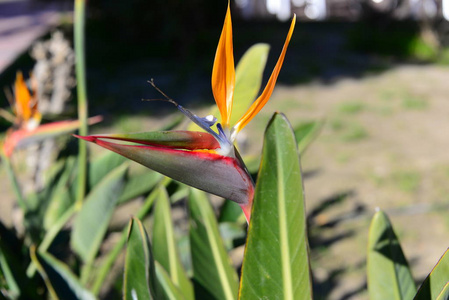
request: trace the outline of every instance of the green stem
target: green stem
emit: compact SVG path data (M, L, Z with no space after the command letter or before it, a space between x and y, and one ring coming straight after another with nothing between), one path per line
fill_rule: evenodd
M104 262L100 268L97 276L91 290L94 295L98 295L102 286L104 281L109 273L111 268L116 261L117 258L126 243L128 235L128 227L123 229L120 239L114 247L109 253ZM144 218L152 206L155 199L158 194L157 191L157 187L153 191L147 198L144 204L141 208L136 214L136 218L140 219ZM171 180L167 178L160 183L162 186L167 186Z
M86 89L85 64L85 15L85 0L75 0L75 12L74 31L76 63L77 97L78 95L78 116L80 123L79 135L86 136L88 133L88 126L87 122L88 114L88 105ZM85 141L79 139L78 184L77 191L76 208L80 209L86 192L87 170L87 145Z
M27 205L20 188L20 186L14 171L13 167L9 158L3 152L1 155L5 168L10 181L14 192L17 199L18 204L24 213L27 211Z

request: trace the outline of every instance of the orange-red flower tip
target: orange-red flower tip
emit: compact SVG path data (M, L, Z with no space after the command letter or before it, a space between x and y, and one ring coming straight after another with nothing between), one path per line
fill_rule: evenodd
M74 134L71 135L73 136L80 139L90 142L95 142L96 138L93 136L82 136Z
M280 71L285 57L285 55L293 33L296 21L296 15L294 15L281 53L279 58L274 68L266 86L264 90L261 95L257 98L247 111L233 127L231 140L235 134L245 127L252 119L263 107L269 99L273 91Z
M235 72L233 51L232 32L232 23L229 2L222 31L216 53L213 66L211 84L212 82L212 89L215 100L220 112L221 118L221 123L224 128L229 128L229 124L232 111L232 105L235 82Z

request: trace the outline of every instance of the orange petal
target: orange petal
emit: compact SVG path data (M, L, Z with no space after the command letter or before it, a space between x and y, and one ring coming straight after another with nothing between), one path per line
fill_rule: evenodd
M24 80L21 72L17 72L14 91L15 97L15 108L14 108L16 116L20 119L25 121L29 119L32 113L30 106L31 96L26 84Z
M283 63L284 59L294 28L296 20L296 15L294 15L291 24L287 37L282 50L281 54L273 71L263 92L255 101L250 107L247 112L243 115L233 128L233 132L236 133L238 132L249 123L252 119L263 107L269 99L272 93L274 88L281 68Z
M214 63L212 74L212 88L213 94L221 115L221 123L225 128L229 127L229 123L232 110L232 105L235 80L235 72L233 52L232 31L232 24L231 20L230 7L228 2L228 7L222 31L216 53Z

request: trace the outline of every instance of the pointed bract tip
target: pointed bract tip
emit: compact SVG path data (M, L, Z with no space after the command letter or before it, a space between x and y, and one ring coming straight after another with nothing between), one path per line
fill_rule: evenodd
M80 139L90 142L95 142L97 140L96 137L92 136L82 136L74 134L71 135L73 136Z

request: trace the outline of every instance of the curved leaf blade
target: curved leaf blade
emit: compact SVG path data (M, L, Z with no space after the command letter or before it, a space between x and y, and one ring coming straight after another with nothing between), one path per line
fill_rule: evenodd
M121 165L108 174L92 191L87 197L85 202L75 220L73 225L73 229L71 237L71 245L73 249L82 259L85 263L91 263L94 259L100 247L103 238L106 232L111 217L122 190L125 180L125 176L127 169L127 165Z
M214 213L205 193L195 189L191 189L188 203L190 214L190 240L191 246L192 262L194 273L194 279L206 290L217 299L236 299L238 292L238 280L237 275L230 262L221 239Z
M178 300L184 300L186 295L181 292L175 285L172 281L169 274L166 271L156 260L155 263L155 269L158 282L158 283L161 288L161 299Z
M138 219L134 218L130 220L128 238L125 261L125 266L123 286L123 296L124 300L145 299L157 299L155 267L154 260L151 250L151 245L147 234L141 222Z
M88 166L88 184L89 190L92 190L106 175L126 161L124 157L115 153L108 151L102 155L92 161Z
M435 266L431 272L424 281L418 291L414 299L419 300L436 299L443 289L448 282L449 278L449 247Z
M162 175L156 172L149 170L145 169L145 171L134 174L132 174L128 177L125 185L119 199L119 204L123 203L127 201L135 198L151 191L155 187L158 182L160 182L163 177Z
M31 256L46 284L51 294L54 299L81 300L92 300L96 298L86 289L85 289L74 274L70 270L68 266L58 260L51 255L44 252L40 253L35 251L35 247L31 249Z
M438 296L436 300L445 300L449 299L449 280L448 283L445 285L443 289Z
M318 121L311 121L302 123L297 126L294 130L295 137L298 144L298 152L302 155L315 138L317 137L324 124L324 121L320 120Z
M249 226L240 286L240 299L311 299L312 295L310 278L305 214L300 163L295 138L290 125L284 115L276 113L269 122L265 135L261 166L259 172L251 220Z
M369 233L367 262L368 282L368 288L370 299L412 299L416 292L416 287L406 259L402 251L399 241L387 216L384 212L378 211L374 216L371 223Z
M175 236L170 209L170 202L168 194L164 187L160 186L158 188L158 195L154 212L153 239L153 244L157 246L153 250L155 260L159 262L162 268L164 268L174 285L178 287L185 297L185 299L194 299L193 288L192 284L182 266L176 243L174 236Z

